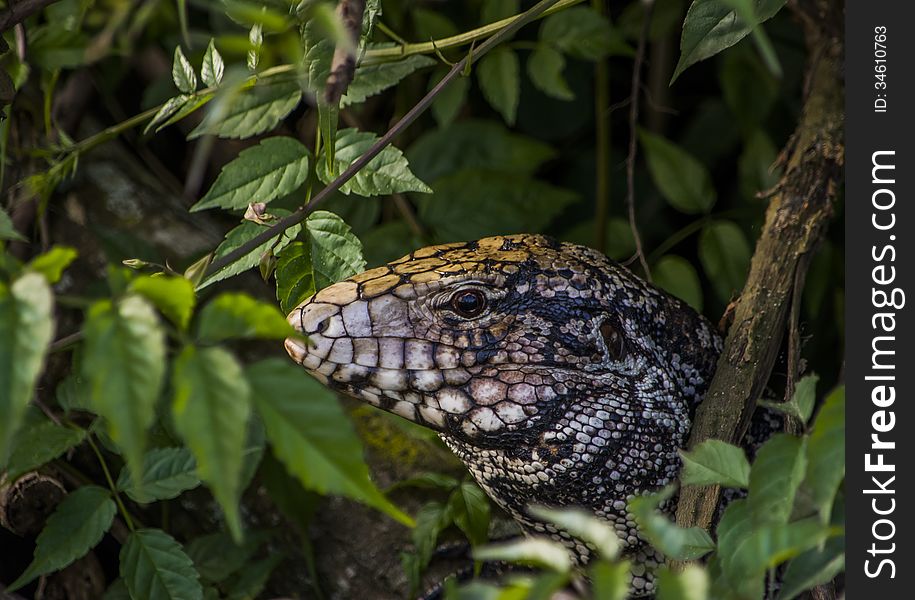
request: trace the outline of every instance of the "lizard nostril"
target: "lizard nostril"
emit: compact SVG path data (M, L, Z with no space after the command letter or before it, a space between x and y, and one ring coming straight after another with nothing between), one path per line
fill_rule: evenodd
M317 327L317 333L324 333L328 328L330 324L330 317L328 317L320 322Z

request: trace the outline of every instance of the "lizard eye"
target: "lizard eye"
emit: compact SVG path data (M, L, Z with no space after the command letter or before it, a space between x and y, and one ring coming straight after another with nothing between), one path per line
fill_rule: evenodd
M626 348L623 336L617 328L609 322L604 321L600 326L599 330L611 358L616 361L622 361L626 355Z
M480 315L486 307L487 302L486 297L481 291L472 289L468 290L459 290L450 298L450 306L455 313L466 318L472 318Z

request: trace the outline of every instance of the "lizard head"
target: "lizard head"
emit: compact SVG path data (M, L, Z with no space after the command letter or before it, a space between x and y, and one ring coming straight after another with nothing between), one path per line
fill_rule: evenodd
M292 358L329 387L457 439L484 447L502 447L556 433L555 422L577 397L619 398L626 408L619 424L623 428L637 413L699 395L715 359L706 351L718 342L710 327L687 306L646 284L594 250L536 235L512 235L423 248L387 265L360 274L319 291L291 312L288 321L310 340L288 339L285 346ZM615 419L595 403L588 411L592 431L596 420Z

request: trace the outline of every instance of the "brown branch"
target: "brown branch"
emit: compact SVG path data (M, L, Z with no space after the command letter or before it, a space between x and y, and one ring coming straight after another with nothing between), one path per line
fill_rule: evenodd
M18 24L33 14L56 2L58 0L22 0L12 3L8 9L0 13L0 33Z
M359 47L365 4L364 0L340 0L336 9L336 14L350 38L349 44L338 43L332 59L331 66L324 93L324 101L331 105L337 105L348 88L354 77L356 62L355 49Z
M204 278L215 273L248 254L266 242L281 234L290 227L299 223L320 206L335 192L392 142L394 138L416 120L432 103L437 95L454 79L459 76L467 65L475 62L495 46L511 36L524 25L532 21L560 0L542 0L473 50L473 53L467 56L453 66L449 72L425 96L362 155L334 180L316 194L310 202L290 215L285 217L244 244L223 256L213 260L208 267Z
M645 13L634 63L631 84L629 123L630 132L629 147L626 163L627 183L627 191L626 200L628 211L628 217L636 248L636 253L646 277L650 282L652 279L650 269L646 259L636 221L635 206L634 173L638 147L638 135L637 131L641 85L641 72L646 50L647 40L650 30L651 17L653 13L654 1L645 5Z
M779 350L795 288L803 285L805 265L822 239L831 216L837 188L841 181L844 156L843 119L843 4L837 0L796 0L791 7L803 22L810 57L807 69L807 93L801 119L782 156L787 166L768 207L764 225L753 256L746 284L734 311L734 318L709 391L697 410L689 442L690 449L707 439L716 438L737 444L743 436L758 398L766 385ZM715 486L687 486L682 489L677 510L677 521L681 526L710 528L717 508L719 489Z

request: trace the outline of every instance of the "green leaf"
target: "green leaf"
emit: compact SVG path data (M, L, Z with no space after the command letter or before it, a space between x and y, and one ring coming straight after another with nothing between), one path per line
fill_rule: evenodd
M838 537L827 541L822 548L813 548L792 559L785 570L778 596L778 600L790 600L798 596L803 592L829 582L845 568L844 538Z
M606 600L624 600L627 596L629 591L630 573L630 565L627 561L609 562L605 560L597 560L589 564L588 570L592 584L592 594L595 599Z
M219 295L200 311L198 329L198 338L208 343L222 341L228 339L284 339L295 334L294 330L274 305L255 299L247 294L236 292L228 292Z
M131 600L125 581L119 577L115 581L110 584L103 595L102 600Z
M777 162L778 151L767 133L761 128L757 128L746 138L738 163L741 195L748 199L756 199L760 193L765 193L774 188L777 184L783 169Z
M743 449L717 439L710 439L703 442L690 452L680 450L680 455L683 461L683 469L680 476L682 485L702 485L717 484L724 487L737 488L747 488L749 484L750 473L751 469Z
M2 207L0 207L0 240L7 240L26 241L26 238L17 231L16 230L10 217Z
M447 17L440 11L421 8L419 7L410 11L416 33L419 39L428 40L434 40L452 36L459 33L457 26Z
M42 418L36 422L28 424L19 430L15 437L6 470L6 480L12 482L22 475L39 467L56 458L68 450L80 444L85 438L86 434L84 430L60 426L46 419Z
M398 148L390 145L385 148L351 179L340 188L341 193L348 194L352 192L362 196L381 195L411 191L428 193L432 190L411 172L407 160ZM334 172L338 174L345 170L362 155L378 140L374 133L359 131L353 128L338 131L334 157ZM318 178L326 184L331 182L334 178L325 161L319 161L317 171Z
M261 50L263 42L263 28L261 23L254 23L249 31L248 39L250 47L246 55L246 64L249 70L256 71L259 63Z
M613 28L607 18L588 7L575 7L555 13L543 20L539 34L540 40L574 57L586 60L598 60L610 55L629 56L634 54L633 50L623 39L617 30Z
M574 99L574 94L561 74L565 67L565 59L561 53L551 47L539 46L529 56L527 62L527 71L532 83L536 87L547 95L557 99L566 101Z
M297 83L293 81L269 81L257 83L254 87L242 91L235 95L219 119L204 119L188 136L189 140L205 134L213 134L221 137L243 139L271 130L299 104L302 93Z
M813 505L818 510L821 521L826 522L830 515L837 491L845 474L845 389L844 385L834 390L825 400L816 418L807 443L806 456L808 465L803 489L809 493Z
M20 588L38 576L61 569L83 556L100 541L105 533L110 527L117 509L107 490L93 485L84 485L65 497L48 519L37 539L33 560L22 575L6 589L10 592Z
M761 576L767 571L813 547L820 545L831 536L837 533L836 529L823 524L816 518L812 518L790 523L769 523L754 528L738 542L732 554L719 553L723 568L731 580L749 579Z
M453 477L439 473L433 472L424 472L417 475L396 482L388 488L389 491L406 487L415 487L421 489L425 489L445 491L453 491L462 483Z
M450 81L447 85L435 98L431 106L431 111L439 127L444 128L451 124L457 116L461 108L465 104L470 87L470 77L459 76ZM433 72L429 80L428 90L432 90L444 77L450 69L440 68Z
M197 84L197 79L193 68L183 53L180 46L176 46L174 56L172 71L172 77L175 84L179 91L188 94L192 94L196 90Z
M183 119L208 103L216 96L212 93L201 93L187 97L186 101L178 107L177 111L166 119L162 124L156 127L156 133L167 127Z
M750 266L751 249L742 231L735 223L728 221L713 221L703 228L699 242L699 258L708 277L721 300L727 301L742 289Z
M224 73L224 63L222 58L215 46L214 40L211 38L204 56L201 68L201 78L206 86L213 87L217 87L222 80Z
M143 529L132 532L123 546L120 555L120 574L125 582L133 600L203 600L203 591L192 562L178 542L165 532L157 529Z
M196 302L196 298L192 282L185 278L158 274L149 276L143 275L134 278L129 285L130 291L142 296L152 303L158 310L182 330L186 330Z
M227 586L228 590L227 600L254 600L259 597L274 570L285 557L281 554L274 553L267 557L246 566L244 570L240 571Z
M220 583L245 565L268 537L263 534L247 535L244 544L237 545L226 532L217 532L196 538L187 545L186 552L193 562L197 571L204 580L213 583Z
M145 135L151 130L155 128L156 133L166 126L164 122L177 113L179 109L195 101L195 97L187 94L180 94L171 98L165 102L151 120L149 121L144 129L143 134Z
M671 206L680 211L688 214L709 213L716 200L716 193L709 173L705 166L688 153L665 138L640 129L639 134L642 145L645 150L650 173L656 186Z
M471 482L465 482L452 492L449 498L449 503L455 524L460 528L472 545L476 546L487 543L490 520L490 508L489 501L485 493L475 484Z
M278 252L294 239L301 230L301 225L296 225L286 230L277 242L277 236L272 238L242 258L206 278L197 288L201 289L216 282L238 274L258 265L264 254L270 251ZM245 222L231 230L215 251L214 258L218 258L224 256L256 236L270 224L261 224L250 221ZM290 213L277 210L273 213L278 217Z
M411 534L413 545L413 552L404 554L402 558L405 570L411 583L411 596L414 596L420 583L422 572L428 565L436 546L439 535L453 523L453 515L451 506L435 501L430 501L423 505L416 514L416 522Z
M473 556L475 560L488 561L506 561L532 565L544 568L559 573L567 573L571 570L572 562L568 549L559 543L550 539L539 537L531 537L529 538L522 538L503 543L484 546L473 550Z
M324 158L327 164L334 165L334 144L327 141L337 140L337 123L340 113L340 104L331 104L324 101L324 88L327 83L327 79L330 74L330 67L334 54L334 43L328 39L317 23L317 19L309 19L302 29L303 75L301 82L302 87L315 96L315 101L318 111L318 127L324 149ZM367 10L363 17L368 17Z
M419 69L436 64L434 59L422 55L413 55L397 61L361 65L356 68L353 80L350 84L341 100L341 104L344 108L349 105L362 103L369 97L373 96L397 84L406 77Z
M166 447L150 450L144 457L139 481L135 483L130 471L126 468L122 469L117 482L117 488L137 503L146 504L159 500L176 498L183 492L197 487L201 483L196 473L196 461L188 449L183 447Z
M316 288L320 289L361 272L365 270L366 263L362 255L362 244L352 232L350 228L339 216L327 211L316 211L309 216L304 225L309 241Z
M419 199L419 210L420 220L434 229L441 240L450 241L481 238L490 235L508 234L542 230L568 206L578 199L574 193L523 176L494 173L490 171L467 169L439 179L435 183L435 195Z
M264 423L274 454L305 487L323 494L334 493L346 496L378 509L404 524L412 525L412 520L386 499L370 480L368 469L363 460L360 442L332 392L287 361L276 359L268 359L250 366L247 371L247 378L251 385L254 404Z
M606 521L600 520L589 511L575 508L552 509L539 506L530 506L529 510L530 514L540 519L553 523L571 535L593 546L597 551L600 558L608 560L616 559L620 550L620 542L613 527Z
M778 82L754 54L740 46L724 54L719 75L723 97L732 113L736 117L742 132L747 133L758 127L762 127L765 119L771 110L778 96Z
M52 307L53 300L51 291L44 277L37 273L26 273L13 282L10 287L0 280L0 340L4 340L0 347L0 466L6 464L12 439L18 428L26 408L32 397L37 379L41 371L47 347L52 338L54 326Z
M666 255L659 260L652 268L653 282L659 287L683 300L697 311L701 313L703 304L703 297L701 284L697 272L690 262L680 256Z
M310 151L293 137L278 136L262 140L258 145L245 149L233 160L224 166L213 185L201 200L191 207L191 212L217 207L228 209L244 209L251 203L259 202L266 203L290 194L302 185L309 175Z
M240 365L232 355L220 347L200 348L188 344L174 362L173 382L175 393L172 409L176 428L197 460L197 475L206 483L223 509L229 530L237 541L241 539L241 524L238 505L241 488L241 478L248 419L250 412L249 400L250 390Z
M804 477L806 463L805 450L806 440L786 434L776 434L759 449L750 474L748 505L755 523L786 523L791 515L797 489Z
M38 67L47 72L59 69L75 68L86 64L89 39L87 32L63 28L52 23L41 26L32 27L29 36L29 65Z
M165 337L152 306L140 296L130 295L115 303L102 299L91 306L83 328L85 339L82 374L90 389L89 398L92 411L106 419L108 433L114 442L123 449L128 464L134 472L140 472L147 430L155 418L155 406L162 384L166 361Z
M413 171L425 181L433 182L441 177L469 168L476 168L522 175L534 173L542 164L556 156L556 152L548 144L509 131L503 124L489 120L465 119L446 128L428 131L410 147L407 153Z
M737 550L750 536L754 528L747 500L740 498L732 501L725 510L717 526L718 550L711 560L717 560L728 589L740 593L744 597L762 597L764 591L762 577L750 578L742 574L732 571L732 564L731 560Z
M812 374L803 377L798 381L791 399L787 402L775 402L761 401L759 405L782 412L793 417L803 424L807 423L813 411L816 398L816 386L819 378L816 374Z
M609 257L615 260L622 261L632 256L635 252L635 244L631 227L627 219L620 217L613 217L608 220L605 234L606 246L604 253ZM574 226L559 236L561 240L592 247L596 247L596 230L594 223L585 221ZM655 283L664 288L666 282L662 285L655 276ZM656 267L652 267L653 276Z
M358 50L361 57L368 42L371 38L375 27L376 22L381 16L383 12L382 7L381 0L367 0L365 3L360 38L360 42Z
M735 44L745 37L751 30L751 25L738 17L734 10L721 0L693 0L684 20L680 46L681 54L672 78L671 83L687 68L695 63L710 57ZM775 15L785 4L787 0L754 0L756 21L760 24Z
M26 265L26 269L40 273L44 276L48 283L53 285L59 281L63 272L73 261L77 256L77 251L71 247L65 246L55 246L48 251L34 258Z
M278 254L275 274L277 299L280 303L281 312L288 314L303 301L316 293L315 276L311 253L311 247L308 243L296 241L287 246Z
M309 19L301 30L301 39L303 54L303 79L302 84L303 88L316 95L321 95L326 84L329 74L335 47L334 42L328 38L326 34L319 25L316 19Z
M484 0L482 8L480 22L483 23L491 23L514 16L520 12L520 0Z
M709 581L707 571L698 565L689 564L685 566L680 572L675 572L665 567L660 568L657 573L657 600L706 600L708 596Z
M733 8L740 19L744 23L749 27L753 37L753 40L759 52L762 59L771 73L777 77L782 76L781 66L772 44L765 32L756 16L754 7L753 0L724 0L727 5Z
M669 558L676 560L695 560L715 549L715 544L708 532L698 527L681 528L655 509L660 503L670 498L673 492L673 488L668 488L656 494L638 496L631 498L628 503L628 509L635 519L641 533L654 547Z
M318 113L318 123L324 154L325 164L335 165L335 143L328 143L329 140L336 140L338 128L339 116L339 106L329 104L320 99L316 102ZM335 177L338 173L330 173Z
M514 125L520 96L520 69L518 56L514 51L505 46L499 46L481 59L477 73L479 84L484 97L495 110L500 113L508 125Z

